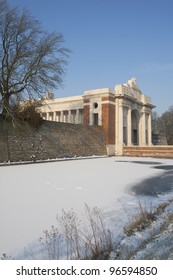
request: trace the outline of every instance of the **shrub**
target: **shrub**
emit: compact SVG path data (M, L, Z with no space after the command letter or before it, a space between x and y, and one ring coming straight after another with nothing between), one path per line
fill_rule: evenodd
M24 107L23 108L20 112L20 110L18 111L17 112L15 116L16 117L25 121L35 128L38 128L42 122L43 120L40 115L36 110L34 105L30 104L32 105L28 105Z

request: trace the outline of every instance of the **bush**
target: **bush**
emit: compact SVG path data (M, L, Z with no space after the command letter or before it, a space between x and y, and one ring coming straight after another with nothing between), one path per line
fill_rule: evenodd
M4 115L0 114L1 119L5 120L3 121L8 121L12 122L14 126L20 126L21 124L21 122L27 122L27 123L35 128L38 128L41 124L43 120L39 113L36 111L35 106L36 106L35 103L29 102L29 101L21 105L17 104L13 104L11 107L11 111L9 111L9 113Z
M19 111L17 116L18 118L23 120L27 122L32 126L35 128L38 128L42 122L43 120L40 115L35 109L35 106L33 105L28 105L30 106L26 106L21 110L23 111Z

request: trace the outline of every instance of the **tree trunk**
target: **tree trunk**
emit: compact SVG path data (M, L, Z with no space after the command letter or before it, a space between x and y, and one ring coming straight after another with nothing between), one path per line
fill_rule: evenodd
M6 117L7 116L9 116L11 112L10 111L10 103L9 105L10 95L8 94L4 94L3 98L2 99L2 108L3 106L2 111L2 115Z

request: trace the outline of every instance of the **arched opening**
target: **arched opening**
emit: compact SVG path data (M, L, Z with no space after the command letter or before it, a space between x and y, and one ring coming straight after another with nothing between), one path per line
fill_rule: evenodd
M135 145L139 145L139 114L137 110L132 110L131 121L132 134L131 132L132 140L132 144Z

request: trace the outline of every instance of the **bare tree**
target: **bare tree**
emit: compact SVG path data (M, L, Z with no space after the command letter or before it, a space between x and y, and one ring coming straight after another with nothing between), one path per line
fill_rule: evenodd
M159 133L159 116L157 112L155 111L153 111L152 114L152 133L157 134Z
M7 115L12 115L11 101L21 100L22 97L31 99L35 96L40 96L46 92L59 87L62 83L62 78L65 71L66 59L70 50L64 47L63 46L64 40L63 35L55 32L49 33L43 30L39 21L32 17L30 13L26 10L20 10L19 7L11 7L6 0L0 0L0 99L2 114Z
M159 119L159 131L160 133L164 133L166 135L167 141L169 145L173 145L173 106L170 106L167 111L164 112Z

